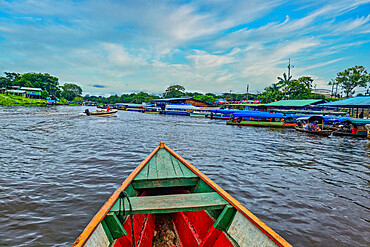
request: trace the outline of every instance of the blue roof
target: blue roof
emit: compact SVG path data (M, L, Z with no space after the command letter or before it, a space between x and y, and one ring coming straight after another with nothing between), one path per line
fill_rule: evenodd
M211 113L215 113L226 114L233 114L235 112L242 112L239 110L211 110Z
M319 106L328 107L345 107L351 108L355 107L357 108L370 107L370 96L359 96L357 97L349 98L342 100L332 102L321 104L319 104Z

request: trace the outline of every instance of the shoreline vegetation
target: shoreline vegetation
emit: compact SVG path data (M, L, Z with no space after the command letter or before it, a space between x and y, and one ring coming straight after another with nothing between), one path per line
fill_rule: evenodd
M0 94L0 106L45 106L48 104L47 103L46 99L38 99L26 98L19 96L10 95L6 95Z
M39 105L47 105L49 98L58 104L67 105L75 105L80 104L84 101L96 103L98 105L104 105L120 103L134 103L139 104L162 98L178 98L186 96L205 102L210 105L214 104L218 101L228 102L255 101L259 103L267 103L282 100L316 99L337 100L344 97L348 98L355 95L355 88L360 87L367 88L370 81L370 76L363 66L355 66L338 73L336 78L331 80L328 84L331 88L331 94L327 95L322 95L316 91L316 84L314 84L314 79L308 76L302 76L297 79L293 79L289 70L287 76L284 72L283 77L277 77L277 82L273 83L262 91L254 94L249 93L249 85L246 85L246 93L223 93L219 94L209 93L187 92L182 85L171 85L165 90L163 94L157 95L144 92L124 94L120 96L116 94L108 97L98 96L82 95L83 91L81 87L73 83L66 83L60 86L58 78L47 73L27 73L23 74L11 72L4 72L5 76L0 77L0 88L3 94L0 94L0 106ZM17 96L5 92L9 89L17 89L22 87L35 88L42 92L38 99L27 97ZM364 95L370 95L369 87ZM364 96L360 92L356 96Z

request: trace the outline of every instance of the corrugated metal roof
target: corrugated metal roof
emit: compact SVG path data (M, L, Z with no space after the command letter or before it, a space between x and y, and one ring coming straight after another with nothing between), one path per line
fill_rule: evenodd
M349 108L356 107L361 108L366 107L370 107L370 96L357 96L359 97L355 97L337 101L327 103L323 104L319 104L319 106L330 107L342 107Z
M6 90L6 92L13 93L21 93L22 94L26 92L27 91L22 90L18 90L17 89L13 90Z
M165 102L169 101L184 100L193 98L191 97L182 97L180 98L171 98L159 99L155 99L152 101L159 102Z
M40 88L36 88L26 87L22 87L19 89L23 90L38 91L42 91L42 89Z
M310 99L308 100L282 100L266 104L266 106L270 106L287 107L303 107L323 101L322 99Z

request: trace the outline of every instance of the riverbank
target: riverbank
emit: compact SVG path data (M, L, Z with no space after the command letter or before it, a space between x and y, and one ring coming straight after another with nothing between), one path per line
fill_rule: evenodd
M0 106L27 106L31 105L36 106L43 106L47 105L47 104L45 99L35 99L20 97L22 96L6 95L0 94Z

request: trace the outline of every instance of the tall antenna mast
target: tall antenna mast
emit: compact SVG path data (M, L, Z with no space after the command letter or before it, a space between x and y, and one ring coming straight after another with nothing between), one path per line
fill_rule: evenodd
M291 66L290 59L289 57L289 63L287 67L288 69L288 78L290 78L290 76L291 68L295 68L294 67L292 64Z

